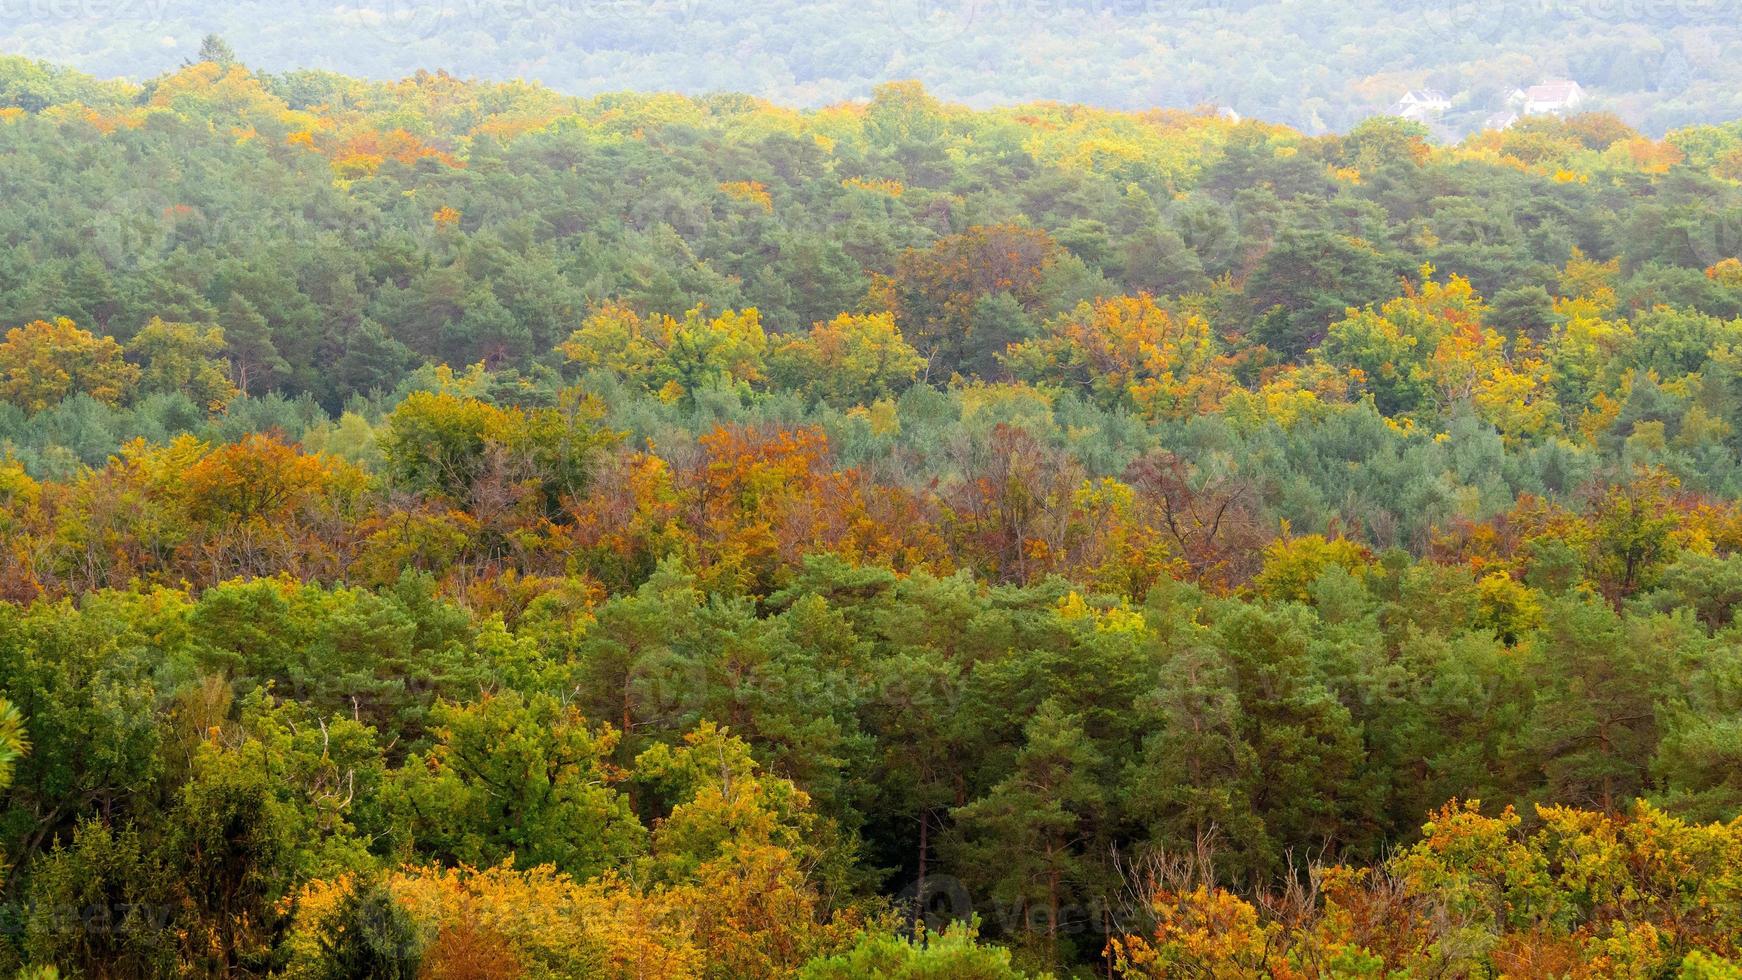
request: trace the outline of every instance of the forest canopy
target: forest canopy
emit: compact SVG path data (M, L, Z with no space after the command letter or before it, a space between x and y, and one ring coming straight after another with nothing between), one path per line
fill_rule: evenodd
M135 85L12 58L0 72L0 843L5 863L0 968L26 976L563 977L1474 976L1730 977L1742 961L1742 125L1695 125L1652 136L1605 112L1538 117L1447 145L1393 117L1322 135L1212 113L1039 103L975 110L898 82L863 100L798 110L748 96L590 95L422 72L390 83L315 71L257 72L214 43L204 59Z

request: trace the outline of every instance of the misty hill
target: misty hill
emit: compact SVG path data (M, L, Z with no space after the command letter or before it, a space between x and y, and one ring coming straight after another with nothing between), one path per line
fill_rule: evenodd
M0 51L68 63L103 76L149 77L194 54L203 35L219 32L252 64L271 71L313 67L384 79L436 67L479 78L536 80L573 95L616 90L742 91L790 104L817 105L868 94L877 82L917 77L942 96L979 106L1050 98L1119 108L1192 107L1209 102L1313 132L1344 129L1416 89L1443 91L1449 104L1441 121L1449 131L1469 132L1502 107L1508 91L1554 77L1577 80L1590 92L1594 107L1612 110L1648 132L1742 116L1742 64L1723 54L1742 43L1734 6L1710 0L1660 4L1550 2L1495 5L1318 0L1197 0L1163 4L1149 0L873 0L868 4L766 0L363 0L351 3L251 0L220 6L189 0L121 0L68 7L39 3L0 5Z

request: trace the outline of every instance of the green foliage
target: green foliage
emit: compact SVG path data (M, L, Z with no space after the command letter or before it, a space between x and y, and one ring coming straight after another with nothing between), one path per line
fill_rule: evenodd
M439 739L427 754L410 756L387 791L389 804L398 814L411 846L445 860L477 866L493 865L511 857L528 867L546 863L583 878L619 864L641 848L643 830L625 798L614 787L609 758L617 737L608 727L595 730L573 710L541 695L528 699L508 691L466 706L439 705L432 714Z
M810 961L797 973L800 980L968 980L1020 980L1029 976L1011 965L1009 951L996 947L977 944L975 930L965 925L953 925L942 932L911 937L878 933L865 934L848 952Z
M424 946L428 943L409 914L382 884L356 885L342 901L329 921L323 924L318 975L336 980L413 980L418 977Z

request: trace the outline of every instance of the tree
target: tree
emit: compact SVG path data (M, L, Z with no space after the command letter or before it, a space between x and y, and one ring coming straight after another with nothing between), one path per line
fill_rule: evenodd
M179 955L172 923L176 876L163 867L161 856L153 852L153 840L134 826L110 827L94 817L78 824L67 840L32 864L28 885L29 911L22 922L23 946L31 962L55 965L82 976L107 977L159 975L176 971ZM81 928L68 928L67 914L76 914Z
M1080 304L1075 310L1048 322L1043 337L1011 346L1004 355L1005 366L1018 378L1087 393L1108 409L1125 408L1152 418L1177 418L1212 411L1232 382L1217 362L1219 346L1206 320L1195 314L1176 315L1160 307L1148 293Z
M942 378L955 371L980 373L975 367L990 366L1005 343L1020 339L1021 330L1000 326L1039 308L1044 274L1058 258L1060 248L1042 231L1011 225L976 226L963 233L942 238L926 251L908 250L899 259L892 274L875 276L867 303L873 308L891 310L902 332L926 360L926 375ZM1003 311L982 305L1002 299L1011 305ZM984 336L996 327L1005 336Z
M625 307L607 306L590 317L560 348L569 360L586 368L603 368L648 391L656 392L667 401L682 400L691 405L699 392L711 387L738 387L742 390L764 378L767 339L757 310L729 311L710 318L701 307L690 309L681 321L665 315L641 317Z
M708 952L707 977L774 976L794 970L807 960L845 944L851 933L851 919L844 915L830 922L822 888L840 883L829 879L829 867L848 855L831 824L811 811L810 797L791 782L763 770L754 763L746 743L706 721L684 736L680 745L656 744L636 758L635 775L666 808L652 835L652 868L657 880L673 883L670 900L692 920L696 943Z
M962 840L962 867L975 869L999 903L1018 912L1027 936L1044 935L1048 967L1058 964L1061 930L1072 929L1063 917L1079 898L1094 892L1093 862L1085 852L1087 841L1094 837L1098 814L1106 801L1099 777L1102 755L1084 733L1082 723L1049 699L1027 723L1012 773L994 785L986 795L952 811Z
M831 321L815 323L808 335L796 336L774 346L769 355L769 380L779 388L803 391L814 398L836 405L860 405L898 392L913 380L924 362L917 352L905 342L890 313L859 315L843 313Z
M1227 588L1250 578L1257 570L1269 535L1259 523L1257 487L1237 473L1214 474L1196 471L1180 456L1157 449L1133 460L1124 474L1143 510L1146 531L1166 538L1193 578L1209 586Z
M413 392L389 414L379 441L387 479L400 489L468 505L481 516L494 516L493 512L512 512L522 504L540 512L554 512L563 500L581 491L598 451L611 441L610 434L594 426L583 405L565 409L502 407L449 390Z
M1529 670L1538 691L1528 730L1528 758L1543 771L1548 799L1615 811L1643 790L1648 768L1660 734L1654 692L1662 675L1661 652L1633 644L1618 616L1602 603L1586 597L1570 596L1552 601L1544 610L1544 630L1537 636Z
M1362 847L1370 843L1360 832L1369 804L1363 780L1365 755L1358 725L1349 710L1319 677L1309 653L1309 614L1300 607L1241 604L1224 609L1217 617L1210 640L1224 654L1240 698L1241 735L1258 762L1258 777L1252 782L1253 808L1283 854Z
M321 949L321 975L337 980L364 978L371 980L413 980L419 976L426 942L415 922L386 886L376 882L353 886L330 918L323 924L324 932L319 938Z
M1066 454L1043 444L1025 429L999 422L983 445L970 445L960 466L961 480L947 499L946 529L963 560L988 576L1024 583L1040 578L1068 553L1075 527L1072 523L1074 494L1083 485L1080 464Z
M0 349L0 397L29 412L40 412L74 393L84 393L108 405L116 405L129 396L140 377L140 369L124 361L122 347L109 337L98 338L76 326L70 319L60 318L52 322L38 321L8 331Z
M1012 967L1010 951L999 947L977 943L975 929L958 923L937 934L921 933L912 937L882 932L866 932L848 951L807 962L797 974L798 980L923 980L948 977L952 980L1025 980L1029 975Z
M1306 535L1275 540L1264 551L1264 565L1253 581L1253 586L1262 594L1274 599L1304 601L1310 597L1309 590L1313 582L1329 568L1336 567L1355 574L1363 574L1371 556L1360 544L1345 538L1326 539L1323 535Z
M608 726L591 727L576 711L540 694L526 698L510 690L466 706L440 705L433 711L439 741L426 753L413 756L397 774L390 795L418 851L480 868L513 858L521 868L548 863L583 878L620 866L643 849L645 831L615 784L620 781L609 761L619 734Z
M180 957L196 969L222 975L261 970L271 961L276 936L297 871L289 856L295 846L289 807L277 797L274 776L245 748L234 750L208 744L199 749L189 781L178 790L158 857L179 898Z
M0 792L4 792L12 783L15 763L29 751L29 740L25 730L23 718L12 704L0 697ZM4 881L7 869L4 862L0 862L0 882Z
M1591 506L1592 553L1587 566L1606 594L1618 602L1655 583L1659 569L1674 557L1673 534L1679 522L1673 497L1678 488L1673 477L1661 472L1643 472L1624 482L1605 488Z
M1253 806L1262 772L1258 756L1242 734L1246 727L1232 672L1213 647L1192 645L1176 651L1166 662L1159 685L1143 706L1156 716L1156 729L1146 735L1140 760L1129 774L1123 807L1148 822L1148 846L1184 854L1215 853L1218 865L1243 879L1259 875L1266 866L1273 844Z
M1260 261L1245 289L1252 307L1261 317L1253 332L1255 338L1287 357L1301 357L1325 337L1328 326L1347 311L1377 301L1393 292L1395 280L1386 257L1371 243L1333 232L1289 227Z
M144 393L182 392L199 405L218 410L236 394L236 388L230 381L222 359L226 346L222 328L211 324L169 323L154 317L126 346L127 355L143 365L138 389Z
M216 34L208 34L203 37L195 63L210 62L227 69L236 63L237 59L231 47L223 38Z
M168 637L154 648L141 638L152 622L173 623L186 614L185 596L162 590L134 594L102 593L91 595L80 605L49 601L24 609L7 604L0 608L0 689L23 716L30 753L15 760L3 826L10 852L21 866L70 835L79 822L103 813L127 812L137 787L156 781L164 771L157 708L160 690L152 675L165 659L187 656L186 636Z
M1735 906L1702 898L1708 888L1728 889L1732 873L1718 855L1735 846L1735 825L1686 825L1643 804L1626 816L1561 807L1539 807L1535 814L1538 830L1526 836L1512 807L1485 817L1478 801L1452 802L1431 815L1418 841L1377 868L1319 866L1309 883L1249 902L1219 887L1189 866L1162 864L1133 887L1145 899L1153 929L1114 937L1110 945L1117 971L1126 978L1182 976L1392 976L1444 971L1453 975L1606 975L1622 970L1642 975L1729 976L1733 971ZM1676 879L1681 887L1662 888L1663 874Z
M24 726L23 718L11 703L0 698L0 791L11 785L15 763L29 751L29 742Z
M231 294L219 317L230 360L230 377L238 392L244 395L271 390L289 377L291 367L278 351L266 319L239 291Z

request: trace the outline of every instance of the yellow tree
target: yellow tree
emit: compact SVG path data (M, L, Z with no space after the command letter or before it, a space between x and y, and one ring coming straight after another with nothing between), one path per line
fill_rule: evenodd
M695 943L708 952L707 978L782 976L812 957L846 944L860 920L854 915L829 915L812 873L832 859L827 844L835 837L832 825L811 811L810 797L789 781L762 771L742 740L705 721L677 747L656 744L636 759L636 778L675 804L653 832L650 869L656 880L673 883L667 893L674 908L691 923Z
M227 346L222 328L214 324L170 322L154 317L126 346L126 354L143 365L139 386L143 392L182 392L197 404L215 410L222 408L238 391L229 378L224 356Z
M596 312L558 348L570 361L586 368L602 368L633 384L672 400L694 397L697 391L710 385L750 384L762 380L768 343L757 310L728 311L711 318L700 308L690 310L681 321L668 316L642 316L622 306L610 305Z
M140 370L124 360L122 347L110 337L99 338L75 325L71 319L58 318L52 322L39 320L8 331L0 349L0 397L30 412L40 411L75 393L84 393L111 406L122 402L140 378Z
M831 321L815 323L808 334L791 336L774 348L769 357L770 377L777 386L806 391L814 397L835 404L863 404L889 394L911 382L925 362L918 352L904 340L890 312L859 315L843 313Z
M1557 300L1555 310L1563 321L1550 340L1548 353L1561 403L1571 411L1574 406L1595 406L1586 411L1602 417L1605 407L1604 400L1612 397L1620 387L1625 353L1634 342L1635 334L1627 320L1607 318L1601 303L1582 298ZM1582 427L1591 430L1601 427L1601 423L1590 422Z
M1467 280L1454 275L1445 284L1434 281L1432 266L1422 266L1420 287L1406 286L1405 294L1380 306L1349 311L1348 317L1330 326L1323 343L1314 352L1320 360L1346 373L1352 385L1372 395L1379 410L1387 415L1411 413L1432 403L1436 394L1433 362L1443 340L1463 329L1476 349L1487 343L1480 323L1486 308Z
M1178 417L1212 409L1232 386L1232 380L1218 362L1218 345L1208 322L1197 314L1175 315L1159 306L1148 293L1082 303L1074 310L1049 322L1045 336L1009 347L1004 359L1008 368L1022 379L1085 391L1105 406L1134 409L1152 417Z
M1440 340L1424 369L1442 413L1460 404L1472 405L1479 415L1512 441L1551 433L1558 424L1559 407L1551 387L1552 371L1523 336L1510 345L1498 333L1476 322L1460 324Z

